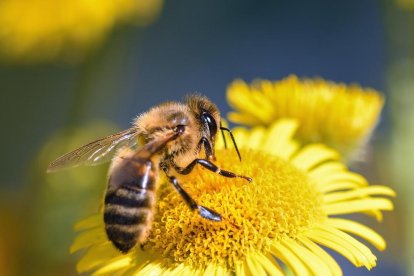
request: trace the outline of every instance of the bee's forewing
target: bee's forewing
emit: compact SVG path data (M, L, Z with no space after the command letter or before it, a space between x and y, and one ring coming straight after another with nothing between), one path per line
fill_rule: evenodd
M137 137L139 133L138 128L132 128L107 136L87 144L81 147L58 158L48 166L47 172L52 172L63 169L74 167L81 165L96 165L110 160L118 149L125 146L130 147L134 147L137 145L138 141Z

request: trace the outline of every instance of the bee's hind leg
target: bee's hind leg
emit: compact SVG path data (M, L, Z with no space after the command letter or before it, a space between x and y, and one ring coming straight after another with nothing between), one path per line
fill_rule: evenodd
M200 216L209 220L216 221L222 221L222 217L220 214L213 210L203 206L197 204L195 200L180 186L177 180L174 176L168 176L169 179L172 184L177 191L179 193L190 208L192 210L198 210L198 212Z

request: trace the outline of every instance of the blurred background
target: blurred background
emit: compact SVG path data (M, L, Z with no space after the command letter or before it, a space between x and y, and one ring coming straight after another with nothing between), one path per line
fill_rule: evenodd
M0 229L0 275L75 275L76 256L69 255L68 248L74 236L73 223L98 209L106 180L107 165L66 171L47 175L45 171L48 164L58 156L94 139L129 127L132 120L137 114L165 100L181 100L185 94L196 91L204 94L216 102L224 115L230 110L225 101L226 86L237 77L250 82L253 78L281 79L292 73L302 77L320 77L339 82L356 83L377 89L386 95L386 103L380 124L375 133L365 163L354 166L373 183L388 185L397 191L394 212L385 214L383 223L379 224L367 217L365 222L385 237L389 246L385 252L374 252L378 258L378 266L371 272L355 268L342 257L336 256L346 275L414 275L414 203L412 199L414 195L414 5L412 0L388 1L281 1L215 0L211 1L113 0L104 1L2 0L0 4L0 109L1 128Z

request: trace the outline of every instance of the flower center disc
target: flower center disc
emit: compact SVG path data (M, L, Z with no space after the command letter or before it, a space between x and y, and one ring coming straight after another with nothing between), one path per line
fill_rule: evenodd
M186 190L199 204L214 210L221 214L224 219L220 222L214 222L200 217L197 212L192 212L186 205L178 193L168 184L161 185L158 196L158 200L151 233L145 246L145 250L153 250L163 256L166 266L176 263L181 263L197 268L204 268L211 263L222 265L233 271L236 264L244 261L246 254L252 250L263 252L268 249L271 242L286 237L295 238L298 234L312 226L316 222L320 222L325 217L321 207L321 196L306 174L287 162L277 157L262 152L241 150L243 161L239 162L236 154L230 149L217 151L217 164L220 168L253 178L252 183L240 178L227 178L211 172L198 166L187 176L181 176L177 179Z

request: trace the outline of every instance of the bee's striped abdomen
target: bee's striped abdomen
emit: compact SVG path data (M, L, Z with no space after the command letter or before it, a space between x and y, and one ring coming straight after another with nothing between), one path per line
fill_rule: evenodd
M119 250L123 252L128 252L137 242L141 242L145 239L149 229L153 211L154 195L154 191L149 190L136 187L126 186L122 186L112 193L108 193L105 198L105 202L104 219L106 232L108 237Z
M157 178L157 172L150 161L142 162L139 158L132 161L127 159L121 171L114 171L109 180L109 186L105 198L104 219L106 232L109 239L119 250L125 253L137 244L137 242L141 243L145 241L151 227L155 198L155 186Z

